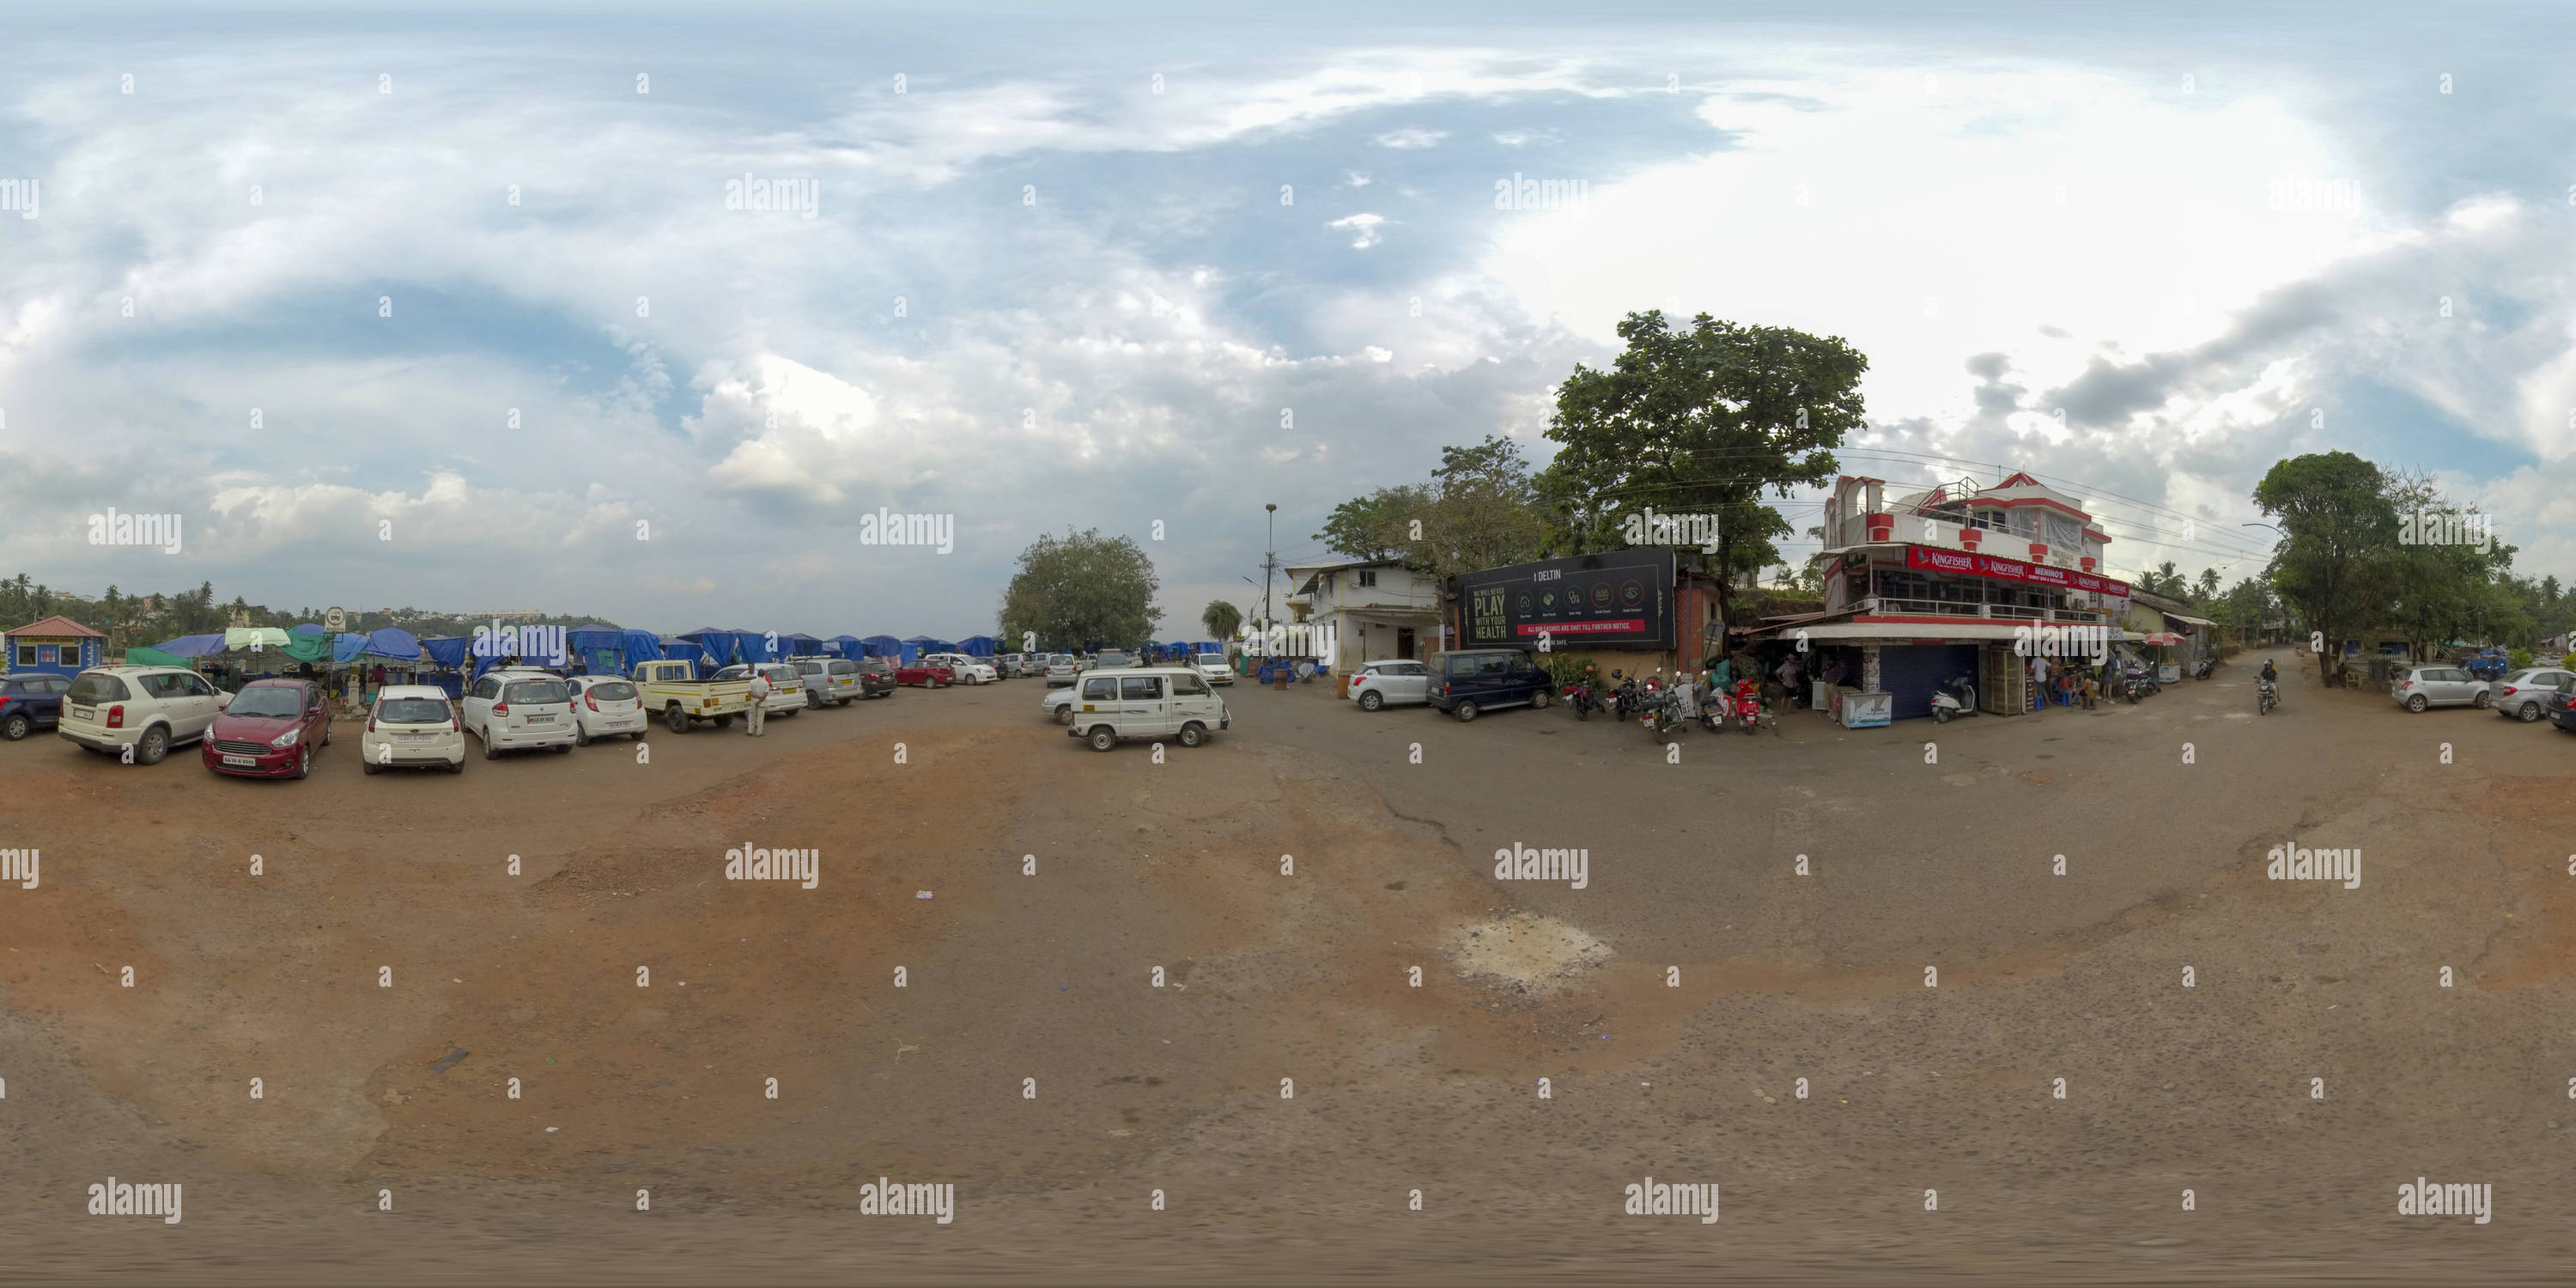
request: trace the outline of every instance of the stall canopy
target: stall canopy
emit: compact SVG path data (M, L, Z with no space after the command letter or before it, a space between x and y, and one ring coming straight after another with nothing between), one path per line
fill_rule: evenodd
M468 637L432 637L418 640L419 647L429 660L443 668L463 670L471 642Z
M852 636L842 635L824 641L824 651L840 657L855 659L866 655L864 641Z
M902 650L902 642L894 637L883 635L862 638L863 656L886 657L900 657Z
M978 657L992 657L998 650L998 641L992 636L972 636L958 642L957 650Z
M823 651L822 642L818 637L802 633L790 633L778 637L781 653L786 656L804 656L818 654Z
M315 663L326 661L332 653L332 642L327 635L312 633L293 633L273 627L227 629L224 636L226 651L276 650L296 662Z
M191 658L144 647L132 647L124 652L124 665L163 666L186 667L190 664Z
M571 660L594 673L623 670L624 629L601 623L591 623L568 630L566 634L566 647Z
M369 638L366 634L342 633L333 639L333 662L337 665L345 665L356 662L368 653Z
M323 625L316 623L297 624L293 629L293 634L320 635L329 633Z
M196 658L222 652L225 647L225 636L222 632L178 637L155 646L153 651L166 655L184 658Z
M900 641L908 649L913 650L915 654L934 652L954 652L959 650L954 643L928 636L916 636Z
M753 663L771 661L763 634L749 631L705 628L698 631L684 634L681 638L698 645L721 666L738 662Z
M368 634L366 652L370 655L396 660L416 661L423 655L420 641L408 631L388 626Z

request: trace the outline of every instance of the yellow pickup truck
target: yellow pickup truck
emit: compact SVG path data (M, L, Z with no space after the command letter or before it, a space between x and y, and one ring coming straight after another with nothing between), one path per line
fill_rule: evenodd
M638 662L629 678L637 686L647 712L660 719L674 734L686 734L694 721L708 721L720 728L729 726L736 715L748 710L750 699L748 680L698 680L691 663L682 659Z

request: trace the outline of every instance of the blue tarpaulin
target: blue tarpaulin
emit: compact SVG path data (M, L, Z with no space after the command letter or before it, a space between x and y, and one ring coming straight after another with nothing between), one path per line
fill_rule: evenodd
M567 630L565 643L569 663L594 673L624 672L624 630L602 623L591 623Z
M356 661L367 652L369 637L363 634L343 633L333 639L332 661L336 665L346 665Z
M823 652L822 641L817 637L802 633L790 633L778 637L781 653L787 657L814 655Z
M387 627L367 634L365 652L370 655L405 661L418 660L422 654L420 643L412 634L399 628Z
M471 643L469 637L434 637L418 640L421 650L432 662L441 667L461 670L465 666Z
M313 635L327 633L325 627L319 624L311 623L297 625L292 629L293 633Z
M220 653L225 650L225 634L217 633L184 636L153 646L157 651L181 657L195 658Z
M992 657L998 652L998 640L989 636L972 636L958 642L957 650L976 657Z
M772 660L767 649L765 635L756 632L708 628L683 635L682 639L698 644L721 665L729 665L737 662L754 663Z
M886 657L890 658L899 657L903 651L901 641L891 636L880 635L862 638L861 642L864 650L863 656Z
M824 651L836 656L854 659L866 656L864 642L856 637L841 634L823 642Z

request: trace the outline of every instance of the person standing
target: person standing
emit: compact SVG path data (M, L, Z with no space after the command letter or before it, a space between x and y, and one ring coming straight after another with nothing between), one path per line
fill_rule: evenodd
M2049 663L2045 655L2036 653L2032 656L2029 668L2034 699L2033 711L2043 711L2048 704Z
M750 694L750 703L746 712L746 736L764 736L765 703L772 690L769 679L755 666L750 668L748 683Z

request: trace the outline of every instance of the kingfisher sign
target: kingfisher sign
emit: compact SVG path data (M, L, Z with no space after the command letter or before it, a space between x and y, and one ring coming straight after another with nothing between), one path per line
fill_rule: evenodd
M2122 597L2130 596L2131 586L2125 582L2045 564L2023 562L1977 553L1909 545L1906 550L1909 569L1978 576Z

